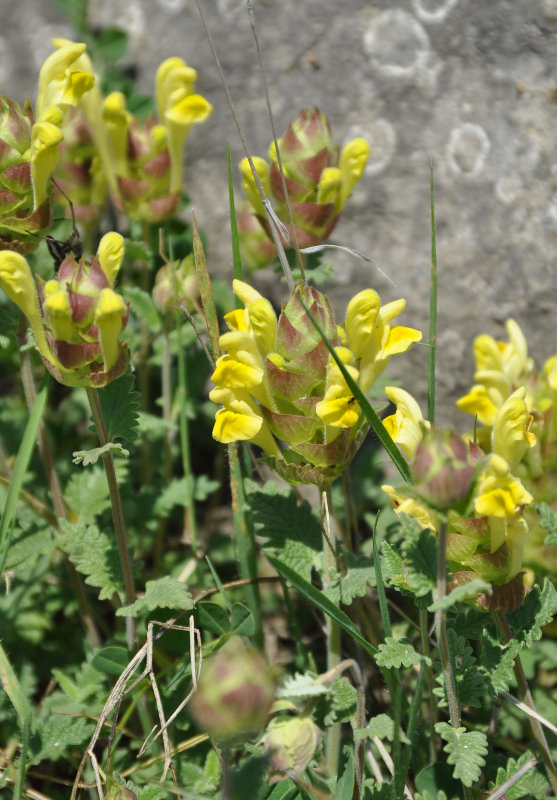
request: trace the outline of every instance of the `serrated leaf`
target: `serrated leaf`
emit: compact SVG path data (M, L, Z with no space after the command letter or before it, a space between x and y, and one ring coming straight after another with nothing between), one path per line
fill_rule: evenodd
M440 601L435 602L428 607L428 611L433 613L438 610L449 608L459 602L463 602L467 600L472 599L478 594L482 592L492 595L492 585L478 578L455 588Z
M130 303L131 310L136 318L141 320L149 329L152 333L156 334L160 332L162 328L162 320L150 294L138 287L130 286L122 288L122 292L124 299Z
M466 731L464 727L454 728L446 722L435 723L435 730L447 744L443 749L448 755L447 763L454 766L453 777L460 780L467 787L471 787L473 783L477 781L481 775L481 770L485 763L484 756L488 753L487 738L481 731Z
M403 571L403 560L401 555L396 548L383 540L381 547L383 559L382 571L385 582L389 585L406 588L406 582Z
M134 376L129 370L124 375L97 391L106 427L107 439L112 442L119 438L132 441L137 437L138 413L140 406L140 396L134 387Z
M281 556L280 560L307 581L311 580L311 571L322 549L322 537L320 523L307 502L298 503L296 496L288 489L279 491L275 484L268 483L263 489L247 484L247 498L252 516L255 532L266 539L263 545L264 551Z
M171 576L165 576L157 580L147 581L145 595L137 599L134 603L116 610L116 616L125 616L129 614L136 616L143 610L151 611L161 608L188 610L192 609L194 604L192 597L184 584Z
M378 652L375 658L377 664L382 667L399 669L401 666L408 667L420 664L424 657L417 652L410 642L404 638L397 639L393 637L387 637L385 641L378 646Z
M61 758L67 757L67 749L83 745L90 737L94 729L94 724L83 717L73 717L66 715L51 713L46 720L38 720L29 742L28 765L35 765L43 761L56 761Z
M98 529L96 525L85 525L81 523L74 525L65 520L59 520L63 533L57 536L57 546L66 553L78 571L85 576L85 583L100 589L99 596L100 600L110 598L115 593L120 593L122 589L122 575L116 542Z
M384 781L379 785L375 779L368 778L364 783L364 800L390 800L393 796L393 783Z
M317 683L315 675L308 674L296 673L295 676L290 676L286 678L282 686L277 693L277 697L294 701L307 699L321 695L328 694L328 688L321 683Z
M54 531L51 527L47 527L35 532L28 530L22 531L17 528L14 532L14 536L4 564L5 569L13 569L17 567L21 568L29 565L37 559L42 553L49 552L53 549L54 543Z
M366 728L355 731L355 739L370 738L388 739L389 741L393 741L394 735L394 721L386 714L382 713L370 719Z
M73 471L72 476L65 489L64 496L68 504L76 516L76 520L83 523L92 521L98 515L102 514L110 505L109 488L104 468L100 467L82 471Z
M330 583L322 592L335 604L350 605L356 598L365 596L368 586L375 586L375 577L372 559L364 556L357 556L347 551L344 556L346 573Z
M336 679L329 688L328 696L320 698L317 703L315 712L317 717L322 716L324 726L328 727L337 722L348 722L353 718L356 712L357 702L357 692L354 686L350 682L347 677L343 676Z
M111 453L125 458L129 458L129 451L122 447L119 443L115 443L111 441L102 446L88 450L76 451L72 452L72 463L78 465L80 464L84 467L97 464L98 460L107 453Z
M187 480L183 477L178 479L174 479L169 482L156 500L154 511L155 516L159 516L166 517L174 506L186 506L188 501L187 496ZM194 482L194 499L198 502L203 502L211 494L218 489L220 485L219 481L211 480L207 475L200 475L195 477Z
M507 645L502 645L492 631L486 628L483 633L481 641L481 669L486 675L493 690L496 694L509 690L509 685L514 681L514 661L521 648L521 643L515 639L511 640Z
M414 519L411 526L407 521L403 521L402 531L406 538L402 546L402 550L404 558L404 570L408 588L420 598L428 594L437 586L437 545L435 537L426 529L421 530Z
M540 517L540 526L548 531L548 533L544 541L544 545L557 546L557 512L552 509L547 503L543 502L544 503L535 504L535 508Z
M485 691L485 681L479 669L471 647L465 639L457 634L455 630L449 629L447 633L450 656L454 669L455 686L460 706L466 706L481 707ZM440 663L436 662L437 673L436 678L439 685L433 691L440 699L439 706L444 708L448 705L446 695L444 676Z
M522 605L507 615L507 621L516 639L520 640L525 647L530 647L533 642L541 638L542 634L541 628L551 622L557 613L557 590L552 582L546 577L542 590L537 584L529 592Z
M519 798L527 797L537 800L547 796L547 790L550 784L545 774L537 770L534 765L529 771L520 778L516 782L511 788L506 790L505 797L509 800L519 800ZM495 783L490 782L490 793L506 782L522 768L534 755L528 750L517 759L509 758L505 768L499 767Z

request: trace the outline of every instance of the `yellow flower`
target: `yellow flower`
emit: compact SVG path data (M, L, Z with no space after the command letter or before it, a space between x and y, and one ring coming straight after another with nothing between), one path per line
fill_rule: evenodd
M532 495L525 489L520 481L511 474L508 462L500 455L492 454L488 459L485 467L479 475L476 489L475 508L478 515L511 519L515 517L522 506L530 504L533 500Z
M506 459L511 469L517 465L528 448L536 445L536 436L529 430L533 417L529 414L525 399L526 391L524 387L520 387L505 401L498 411L494 420L491 436L492 446L492 451Z
M401 388L389 386L385 388L386 395L396 406L396 413L383 419L383 424L392 438L400 447L410 461L412 461L425 431L430 429L430 423L424 419L418 404L410 394Z

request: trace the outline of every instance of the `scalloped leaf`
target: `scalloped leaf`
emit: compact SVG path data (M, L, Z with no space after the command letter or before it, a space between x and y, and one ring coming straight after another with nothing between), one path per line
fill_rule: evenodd
M546 577L542 589L536 584L526 597L523 604L507 615L507 620L515 638L522 642L524 646L528 647L542 636L542 627L552 621L557 612L557 590L550 580Z
M435 730L447 744L443 749L448 755L447 763L454 766L453 777L461 781L466 787L470 787L480 778L482 768L485 764L484 756L488 753L487 737L479 731L466 731L465 727L454 728L446 722L435 723Z
M108 441L113 441L119 438L130 441L136 440L138 433L138 412L140 408L140 396L134 387L135 383L133 373L129 371L103 388L97 390L102 411L104 417ZM93 424L90 429L96 430Z
M534 765L531 769L518 779L511 788L506 790L505 797L509 800L518 800L524 797L532 798L533 800L537 800L547 796L546 792L550 785L548 780L544 773ZM517 759L509 758L505 768L499 767L497 772L496 783L490 782L490 793L510 779L533 757L535 757L531 751L526 751Z
M535 505L535 508L540 517L540 527L547 530L548 533L544 541L544 545L557 546L557 512L552 509L547 503L543 502Z
M188 610L192 609L194 604L192 597L184 584L171 576L165 576L157 580L147 581L145 594L142 598L138 598L134 603L116 610L116 616L125 616L129 614L136 616L143 610L151 611L161 608Z
M451 660L455 668L455 686L460 706L466 706L481 707L485 697L485 679L479 669L471 647L465 639L457 634L455 630L448 629L448 641ZM437 670L436 679L439 686L433 689L434 694L440 698L439 707L447 707L447 702L444 677L440 662L436 662L435 666Z
M119 557L115 540L99 530L97 526L93 524L86 526L81 523L74 525L65 520L59 520L63 533L57 536L57 546L66 553L79 572L85 576L85 583L100 589L99 599L108 599L115 593L120 594L122 590L122 578Z
M385 642L378 645L378 652L375 658L376 663L381 667L392 668L398 669L402 666L406 668L420 664L424 658L421 654L417 652L408 639L402 638L386 637Z
M365 596L368 587L376 584L372 559L364 556L357 556L352 553L348 552L343 555L346 568L346 574L338 577L323 589L323 593L334 603L338 604L349 605L357 598Z
M486 676L493 690L496 694L507 691L514 678L514 661L522 646L518 640L513 639L506 645L502 645L494 633L487 628L483 632L481 640L481 670Z
M394 720L386 714L382 713L370 719L366 728L355 731L355 739L368 738L373 738L386 739L393 742L394 734Z
M293 676L290 676L286 678L282 686L277 693L277 697L294 701L302 699L307 699L321 695L328 694L328 688L322 683L316 682L316 676L308 673L297 673Z
M305 580L310 582L312 569L317 562L322 550L322 538L319 520L305 500L300 504L290 489L279 490L274 482L267 483L262 489L247 481L246 486L247 499L251 511L255 532L266 539L263 544L264 551L280 556L281 561L293 570Z

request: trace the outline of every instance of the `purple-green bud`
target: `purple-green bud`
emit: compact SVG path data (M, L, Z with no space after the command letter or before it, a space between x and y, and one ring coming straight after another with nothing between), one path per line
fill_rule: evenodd
M467 502L473 487L477 463L486 456L481 449L471 442L466 442L452 430L439 430L434 428L425 432L417 448L411 467L413 483L420 498L438 510L458 509Z
M32 141L32 130L35 119L29 101L22 109L19 104L5 96L0 96L0 249L12 250L24 254L36 249L44 235L48 232L52 221L52 210L50 198L46 199L38 208L34 209L34 192L31 174L30 156Z
M211 658L204 662L196 691L190 703L189 708L198 726L220 743L229 746L242 743L257 736L266 723L276 693L276 678L270 665L262 653L253 649L240 636L233 636Z
M155 284L152 291L153 300L159 312L163 315L171 315L180 304L191 310L199 294L193 256L191 254L180 262L176 261L172 264L165 264L158 271L155 278Z

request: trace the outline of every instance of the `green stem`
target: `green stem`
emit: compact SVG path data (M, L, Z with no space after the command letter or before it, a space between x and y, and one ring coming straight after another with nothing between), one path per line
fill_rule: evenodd
M172 418L171 366L171 354L168 333L165 327L163 331L163 347L161 377L162 401L162 413L164 422L168 425L164 440L164 454L163 458L164 468L163 480L165 485L169 482L172 474L172 448L173 432L171 428ZM163 517L159 520L154 549L154 567L156 575L160 575L162 566L162 559L167 518Z
M533 717L529 717L532 732L541 752L548 776L555 795L557 796L557 772L541 723ZM519 653L514 659L514 671L520 693L524 703L532 710L535 711L535 706L523 668ZM493 613L496 624L501 635L506 644L512 639L512 633L505 616L502 612L497 611Z
M428 695L429 717L430 739L429 743L430 749L430 759L431 763L435 763L437 751L435 745L435 725L438 720L437 706L434 693L435 683L431 666L424 662L422 668L425 672L428 688ZM419 614L420 630L421 648L424 659L429 659L430 653L428 614L426 609L420 609Z
M451 726L455 729L459 727L460 719L456 689L450 656L446 626L446 609L438 609L435 614L435 625L448 703ZM442 521L438 541L437 590L436 602L440 602L446 595L447 582L446 551L447 526L445 521Z
M246 600L254 618L255 631L254 638L258 647L263 648L264 639L259 588L257 581L257 551L252 522L247 506L244 491L242 470L236 446L233 442L228 448L230 467L230 479L233 515L240 574L242 578L250 579L252 582L246 586Z
M203 555L200 550L199 537L195 504L194 477L192 469L189 425L186 406L188 387L186 358L182 341L181 322L176 312L175 321L177 343L179 407L179 424L183 474L186 482L186 507L189 529L191 536L191 544L194 557L200 559Z
M334 525L332 510L333 506L331 486L329 485L323 493L323 500L321 508L321 523L323 538L324 570L323 577L323 587L327 587L331 580L331 575L337 571L336 535ZM341 629L337 622L327 616L326 625L327 671L334 669L341 661ZM326 768L328 776L337 776L338 766L341 738L341 727L340 722L335 722L329 729L327 737L326 754Z
M103 459L109 488L113 517L114 527L122 572L123 576L126 604L131 605L136 599L132 566L128 550L122 505L117 481L112 453L109 451L103 454ZM108 437L101 406L96 389L87 386L86 390L101 447L108 443ZM135 620L129 613L126 617L126 635L128 648L133 652L136 644L136 637Z
M39 452L50 488L52 502L55 514L58 519L67 519L67 514L60 482L55 465L51 447L44 421L41 419L38 429L38 440ZM67 559L67 566L72 586L78 605L80 618L89 642L95 647L101 646L101 638L89 607L84 585L81 577L72 563ZM21 348L26 342L26 334L27 324L25 316L20 312L20 321L18 333L22 383L26 402L29 412L34 406L37 396L29 350Z

